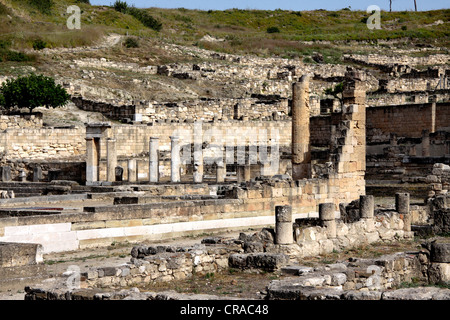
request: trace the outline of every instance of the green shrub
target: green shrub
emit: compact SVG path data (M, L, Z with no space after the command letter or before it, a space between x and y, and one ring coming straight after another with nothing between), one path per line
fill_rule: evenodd
M124 1L116 0L114 4L113 5L114 9L119 12L124 13L128 10L128 4Z
M90 4L90 0L78 0L75 2L80 3Z
M53 6L54 5L53 0L28 0L28 2L31 6L35 8L39 11L44 14L50 14Z
M130 48L137 48L139 47L139 43L137 39L135 38L129 37L125 40L124 45L125 47Z
M42 106L47 107L57 107L65 105L71 97L61 85L56 85L54 79L40 75L32 74L28 76L19 77L13 80L9 79L0 86L0 102L2 107L9 111L12 111L16 108L29 108L31 112L34 108Z
M407 26L403 26L402 25L401 30L405 31L409 28Z
M47 47L47 43L41 39L37 39L33 41L33 49L36 50L41 50Z
M7 50L4 52L4 56L5 60L9 61L20 62L31 61L31 58L27 55L21 52L14 51L10 50Z
M132 7L127 10L127 12L141 22L143 25L156 31L160 31L162 28L162 23L157 20L150 15L146 10L133 7Z
M4 4L0 2L0 15L6 15L10 14L9 8L4 5Z
M125 1L116 0L113 6L115 10L122 13L131 15L147 27L157 31L160 31L162 28L162 23L157 20L150 15L145 9L139 9L133 6L129 7Z
M11 41L9 40L0 40L0 49L6 49L10 47L11 45Z
M267 33L280 33L280 31L278 27L268 27L267 29Z

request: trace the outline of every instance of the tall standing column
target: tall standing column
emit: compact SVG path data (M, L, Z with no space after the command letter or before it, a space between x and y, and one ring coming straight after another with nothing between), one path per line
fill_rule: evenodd
M171 138L170 136L171 142L171 182L176 183L181 182L180 165L181 165L180 150L179 137L177 136L172 136Z
M251 166L250 164L246 164L244 167L244 180L247 182L251 180Z
M129 159L128 162L128 182L136 182L137 178L137 172L136 163L136 159Z
M116 181L116 178L115 169L117 165L117 160L116 143L116 139L110 138L109 137L106 141L107 153L107 181L112 182Z
M203 181L204 168L203 163L203 151L202 147L203 143L202 123L200 122L194 124L194 138L193 136L194 145L193 162L194 160L193 169L193 179L194 183L202 183Z
M216 165L216 182L218 183L222 183L225 181L226 173L226 162L224 161L219 161Z
M309 75L303 75L299 82L293 84L292 105L292 176L294 180L297 180L311 177L311 166L310 137L310 117L309 94Z
M90 183L98 181L98 158L97 149L95 143L94 138L85 138L86 142L86 183Z
M149 148L149 179L150 183L155 183L159 181L159 138L155 137L151 137L150 139Z
M245 178L244 169L244 165L239 165L239 163L236 167L236 173L237 183L241 183L246 181Z

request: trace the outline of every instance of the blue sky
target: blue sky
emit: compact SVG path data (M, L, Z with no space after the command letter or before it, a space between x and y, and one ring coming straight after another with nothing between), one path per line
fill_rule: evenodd
M188 9L213 10L223 10L232 8L247 9L273 10L278 8L288 10L312 10L317 9L338 10L350 6L355 10L366 10L369 5L377 5L383 10L389 10L389 0L349 0L345 1L327 0L305 1L301 0L222 0L218 1L192 0L124 0L130 5L143 8L153 7L168 8L178 8L183 7ZM449 2L445 0L417 0L418 10L424 11L449 8ZM414 0L393 0L392 9L395 11L414 10ZM116 0L90 0L91 4L96 5L112 5Z

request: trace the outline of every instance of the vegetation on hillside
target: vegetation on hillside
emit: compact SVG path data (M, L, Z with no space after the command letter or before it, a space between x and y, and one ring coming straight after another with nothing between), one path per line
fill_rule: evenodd
M333 45L337 42L344 43L353 40L370 42L375 44L381 40L400 39L405 42L412 42L424 45L431 44L447 48L449 47L450 30L448 26L450 9L421 12L406 11L381 13L381 30L368 30L366 22L370 14L364 11L353 11L347 8L336 11L317 10L313 11L265 10L248 10L232 9L220 11L216 10L203 11L199 10L150 8L140 9L128 5L126 1L117 1L109 6L98 6L90 5L88 0L0 0L0 41L7 41L11 43L9 50L21 51L33 48L41 49L44 43L46 48L63 47L74 47L90 45L98 41L104 35L111 32L142 38L146 38L186 45L196 45L202 48L223 52L241 54L254 54L266 56L276 55L281 57L307 59L314 52L320 52L324 57L324 63L337 63L341 60L342 50ZM81 30L69 30L65 25L70 14L66 12L68 5L78 5L81 9ZM225 41L202 41L205 34ZM0 56L5 62L5 54ZM38 45L36 39L41 41Z

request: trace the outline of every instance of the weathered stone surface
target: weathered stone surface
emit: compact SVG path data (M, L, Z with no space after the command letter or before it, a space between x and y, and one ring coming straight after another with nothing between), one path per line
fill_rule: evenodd
M229 266L231 267L245 269L256 269L271 270L271 271L279 269L285 265L289 262L289 258L286 254L270 253L251 253L249 254L231 254L229 258Z
M430 283L437 284L450 284L450 264L448 263L432 263L430 267L428 269L428 280Z
M431 244L431 262L450 263L450 242L446 243L435 242Z
M433 300L438 297L441 300L450 300L450 289L442 289L434 287L424 287L422 288L410 288L400 289L392 291L383 292L382 296L382 300Z
M293 266L288 266L281 268L282 274L289 275L304 275L308 273L313 272L314 269L311 267L303 266L299 266L291 265Z
M381 300L382 294L382 292L378 291L361 291L352 290L345 292L343 295L343 299L348 300Z

